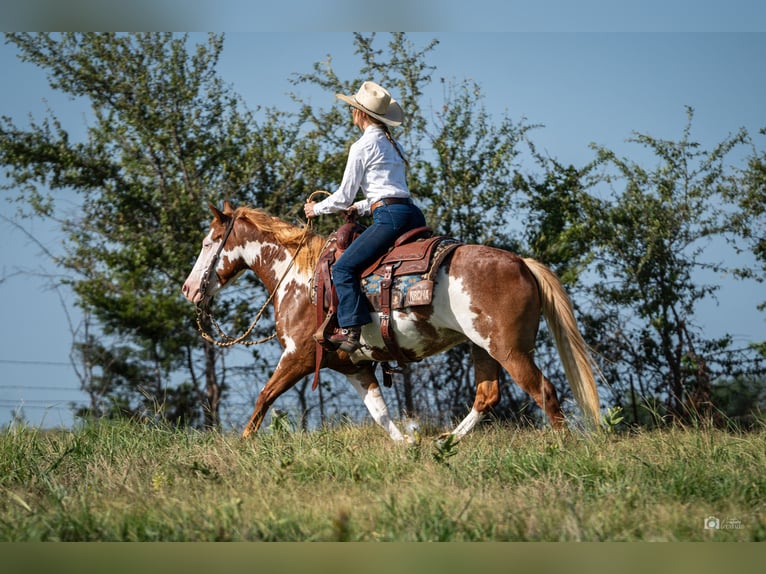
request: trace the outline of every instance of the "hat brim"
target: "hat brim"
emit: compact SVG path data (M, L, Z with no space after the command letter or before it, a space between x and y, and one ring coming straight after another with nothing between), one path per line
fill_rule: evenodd
M360 104L356 100L353 96L349 96L342 94L336 94L336 98L340 99L355 108L371 116L390 126L397 126L401 125L404 119L404 114L403 110L397 101L393 99L390 100L388 108L385 115L381 115L371 111Z

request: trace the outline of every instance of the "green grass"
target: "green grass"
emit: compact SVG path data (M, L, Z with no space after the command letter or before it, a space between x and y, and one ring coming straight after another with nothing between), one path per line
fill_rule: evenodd
M428 436L416 447L396 446L374 426L342 427L303 433L283 429L244 440L235 434L170 429L125 422L101 422L70 431L50 431L20 427L0 430L0 541L217 541L221 540L308 541L753 541L766 539L766 431L742 433L705 429L673 429L589 436L491 424L481 426L456 445L441 448ZM718 516L722 529L704 529L704 517Z

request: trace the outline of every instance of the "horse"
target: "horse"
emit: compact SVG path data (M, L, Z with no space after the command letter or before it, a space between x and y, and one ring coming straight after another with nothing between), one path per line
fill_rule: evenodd
M539 261L480 244L460 244L436 273L431 304L393 311L390 319L399 347L416 360L434 355L469 340L475 375L475 398L469 413L444 437L459 440L471 431L500 400L499 378L502 368L539 405L555 429L567 426L556 390L532 359L540 321L544 317L552 334L571 389L588 428L600 426L600 407L590 353L577 326L570 298L553 271ZM206 305L217 292L247 270L253 271L271 295L274 313L276 336L283 350L276 368L258 396L252 414L241 435L246 438L257 432L274 400L316 369L316 307L311 295L314 270L327 239L307 228L294 225L255 207L234 207L226 201L222 211L209 204L213 218L197 260L182 288L183 295L198 307ZM379 314L373 313L373 322L362 327L361 348L349 354L342 351L328 352L323 367L344 374L361 398L375 423L384 429L393 441L413 442L411 434L401 432L390 415L375 374L376 363L396 359L391 356L381 335Z

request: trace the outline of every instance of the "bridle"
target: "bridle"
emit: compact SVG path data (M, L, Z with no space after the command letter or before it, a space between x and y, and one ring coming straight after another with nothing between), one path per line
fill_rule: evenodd
M232 216L228 223L216 252L214 256L203 274L200 285L200 291L201 297L200 301L196 306L196 319L198 331L205 340L219 347L229 347L237 344L250 345L256 345L269 341L277 336L276 331L269 336L256 340L245 340L250 335L263 314L273 299L280 285L292 267L300 251L305 244L311 225L311 220L307 223L302 237L292 259L269 296L246 331L238 337L232 337L224 332L218 323L211 315L209 309L209 303L213 296L208 297L207 292L210 285L210 278L215 271L222 252L229 237L233 230L236 218ZM218 332L219 340L210 335L203 326L205 319L214 326Z
M207 290L209 286L211 273L216 273L215 271L221 254L229 237L233 230L235 221L235 217L231 216L229 220L223 234L222 238L214 255L202 276L200 286L200 290L201 298L200 302L204 305L208 304Z

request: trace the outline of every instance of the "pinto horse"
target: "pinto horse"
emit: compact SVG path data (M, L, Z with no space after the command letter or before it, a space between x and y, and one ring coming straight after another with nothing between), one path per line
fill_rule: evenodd
M542 407L553 427L563 427L564 417L555 388L534 363L533 355L541 314L545 318L553 335L573 394L589 427L600 425L599 401L588 349L578 330L569 297L552 271L537 261L491 247L467 244L457 247L435 277L431 304L394 311L390 319L399 347L416 360L437 354L465 341L470 341L475 372L476 397L468 415L450 432L458 440L468 433L499 400L499 377L501 368ZM197 260L181 291L189 301L203 307L219 289L250 268L273 296L276 335L283 349L278 365L257 398L253 414L243 432L244 438L256 432L274 401L304 377L315 371L316 308L311 296L314 270L326 239L257 209L242 207L234 210L227 201L222 212L210 204L213 219ZM381 335L379 314L373 313L373 322L362 327L361 348L350 355L342 351L328 352L324 366L346 375L376 422L396 441L412 440L398 429L390 415L374 373L377 361L397 360L391 356Z

